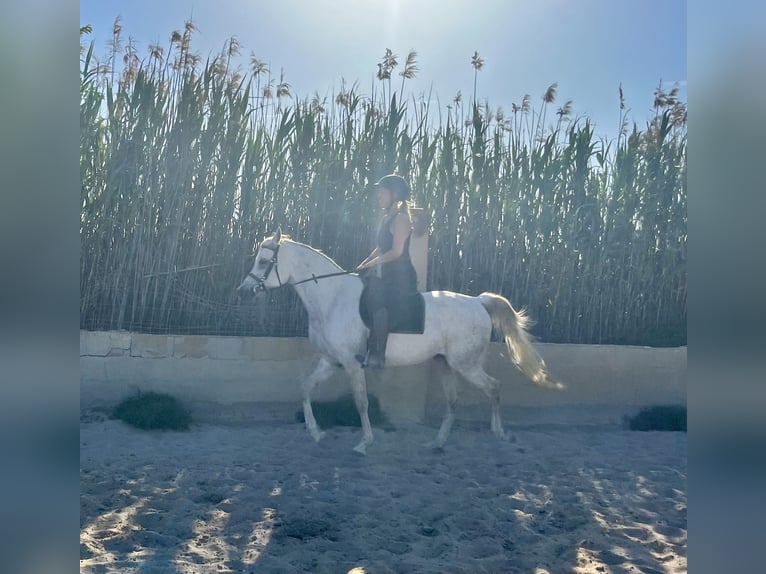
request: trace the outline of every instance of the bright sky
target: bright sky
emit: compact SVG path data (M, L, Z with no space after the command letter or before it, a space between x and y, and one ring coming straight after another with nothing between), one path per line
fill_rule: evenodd
M612 139L617 135L619 116L618 86L621 82L632 119L643 129L652 114L653 91L661 83L668 90L678 83L682 100L686 100L686 0L191 0L80 0L80 24L92 24L97 56L106 56L114 18L122 17L123 42L131 36L143 57L152 42L167 47L171 33L191 18L198 28L192 47L204 57L218 53L232 35L241 43L243 71L247 71L251 52L269 64L273 76L283 71L294 95L308 99L316 92L329 98L345 79L347 86L357 81L360 92L369 95L379 63L387 47L399 56L398 73L410 48L418 51L418 78L407 82L408 91L417 95L430 92L445 108L460 90L466 103L474 91L471 57L477 50L485 63L478 76L478 101L488 100L491 108L501 107L510 115L511 103L518 103L528 93L536 110L548 86L558 82L558 96L547 118L568 100L573 100L573 114L588 116L596 125L596 133ZM401 78L394 76L392 84L398 86Z

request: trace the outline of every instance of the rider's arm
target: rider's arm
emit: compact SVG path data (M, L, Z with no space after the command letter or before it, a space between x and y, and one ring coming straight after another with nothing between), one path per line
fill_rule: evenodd
M370 254L370 255L361 262L357 267L357 269L359 269L363 268L371 261L380 254L380 250L377 246Z

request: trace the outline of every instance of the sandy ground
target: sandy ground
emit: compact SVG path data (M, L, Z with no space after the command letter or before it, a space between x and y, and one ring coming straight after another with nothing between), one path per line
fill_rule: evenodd
M322 443L314 445L300 423L261 423L235 426L198 425L188 432L144 432L110 419L81 422L81 573L197 573L246 572L274 574L303 572L384 574L391 573L686 573L686 433L633 432L602 428L505 427L514 434L515 442L500 442L487 430L473 430L457 424L443 452L434 452L421 446L435 437L436 429L421 425L389 432L376 429L376 441L365 458L351 451L359 438L359 429L332 428Z

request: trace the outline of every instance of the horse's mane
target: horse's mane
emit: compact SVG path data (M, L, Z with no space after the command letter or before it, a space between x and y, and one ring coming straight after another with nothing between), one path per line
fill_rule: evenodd
M342 270L342 267L335 261L321 250L300 242L294 240L288 235L283 234L280 241L284 242L286 241L298 246L309 250L319 255L328 262L334 266Z

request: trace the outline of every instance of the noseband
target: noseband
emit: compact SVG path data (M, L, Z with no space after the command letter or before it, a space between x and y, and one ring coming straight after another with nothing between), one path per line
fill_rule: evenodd
M278 258L279 244L274 247L265 245L261 248L273 251L273 256L267 264L266 269L262 277L259 277L250 271L247 276L255 280L256 284L256 289L263 292L266 291L265 283L273 269L274 269L280 288L282 284L277 265L278 263Z

